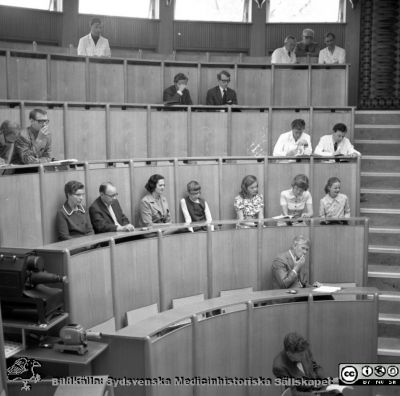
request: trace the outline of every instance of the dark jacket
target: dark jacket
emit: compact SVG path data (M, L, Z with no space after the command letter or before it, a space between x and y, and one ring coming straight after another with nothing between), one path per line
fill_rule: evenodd
M226 103L223 103L223 99L219 85L208 90L206 98L206 104L209 105L226 105L224 104L233 105L238 105L236 93L233 89L229 88L227 88L226 95Z
M276 257L273 261L272 269L273 283L273 289L283 289L295 287L299 287L299 282L303 288L309 285L308 279L308 275L306 271L305 266L303 266L298 274L292 271L295 265L289 250Z
M301 372L297 365L297 363L290 360L285 351L281 351L274 359L273 364L273 372L276 377L281 379L285 378L292 379L325 379L322 368L314 361L310 350L306 349L303 359L301 363L305 373ZM301 385L292 387L295 395L311 394L312 391L318 389L311 386Z
M91 220L95 233L100 233L111 232L116 231L117 227L114 222L108 209L99 196L92 204L89 209L89 212ZM123 213L118 200L113 200L111 205L118 222L122 226L126 225L130 223L127 217Z
M192 105L192 101L190 95L190 93L188 89L184 89L181 96L177 93L177 89L175 85L172 85L164 90L163 97L163 101L165 105Z

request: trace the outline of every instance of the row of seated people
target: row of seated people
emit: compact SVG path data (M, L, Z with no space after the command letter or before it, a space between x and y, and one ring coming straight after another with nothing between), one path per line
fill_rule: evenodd
M271 63L277 63L281 64L290 63L297 63L297 57L314 56L318 56L318 63L323 64L341 64L345 63L345 50L337 46L335 42L336 38L334 34L330 32L325 35L325 40L326 48L319 50L319 44L314 41L314 31L311 29L304 29L302 33L302 40L296 43L296 38L292 35L288 35L284 41L284 46L275 50L272 55ZM102 36L102 31L103 27L102 22L97 16L90 20L90 33L79 40L77 51L78 55L85 56L110 57L111 53L110 46L108 40Z
M85 209L84 204L85 194L84 185L78 181L68 181L64 189L66 201L58 211L56 221L59 240L66 240L96 233L123 231L133 231L135 228L124 214L117 198L118 194L116 187L110 182L105 182L100 185L99 190L100 195L89 208L89 214ZM139 226L143 229L155 228L157 224L171 224L171 216L167 199L164 194L166 186L164 176L155 173L149 179L145 187L148 193L141 199L139 214ZM279 225L299 225L313 216L312 198L309 190L309 181L306 175L300 174L294 178L290 189L282 191L280 195L280 204L283 217L290 219ZM257 226L255 220L264 218L264 196L258 192L258 179L252 175L246 175L242 181L240 194L234 198L233 206L237 214L238 228L247 228ZM330 177L324 189L326 194L320 201L319 216L326 218L326 223L339 222L346 223L344 219L350 217L350 210L348 197L340 192L341 181L336 177ZM188 182L187 189L187 196L180 200L181 208L187 226L193 223L202 222L206 224L212 222L211 210L206 200L201 197L201 185L195 180ZM188 227L189 231L206 230L206 226ZM167 234L169 229L164 229Z
M0 165L17 164L31 164L44 163L52 161L51 150L51 134L49 130L49 119L46 111L41 109L33 109L29 115L31 125L22 131L17 123L6 120L0 125ZM312 155L311 139L309 134L305 133L305 121L302 119L295 119L291 124L291 130L285 133L281 134L276 143L273 152L273 156L297 156ZM349 139L345 137L347 130L346 124L338 123L333 126L333 134L322 136L314 152L315 155L324 156L360 156L359 152L355 150Z

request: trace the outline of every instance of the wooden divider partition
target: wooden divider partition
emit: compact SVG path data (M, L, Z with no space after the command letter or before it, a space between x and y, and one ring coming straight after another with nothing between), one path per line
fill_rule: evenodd
M231 87L237 90L239 104L261 106L278 105L289 106L293 105L302 106L346 106L348 102L348 79L349 65L273 65L262 63L254 64L226 62L194 62L186 61L83 57L70 55L42 53L16 50L0 49L0 92L0 98L9 99L131 103L162 103L162 94L164 89L173 83L173 76L182 71L189 77L189 87L194 104L205 104L207 90L217 84L217 73L227 69L231 74Z
M377 334L378 302L377 289L352 288L341 292L340 300L314 301L316 294L309 289L299 292L298 297L304 297L304 302L296 302L283 291L244 293L238 296L212 299L201 303L196 303L159 314L132 326L126 327L114 335L102 335L109 347L101 357L95 361L93 367L96 374L108 373L113 378L147 379L147 386L132 385L115 387L115 395L164 395L197 395L280 396L285 387L275 384L272 369L273 358L283 349L283 337L294 330L309 340L314 359L323 367L326 376L337 377L339 363L377 363ZM203 314L244 304L248 306L238 311L204 318ZM353 396L371 395L372 387L360 386L351 391ZM211 381L235 380L237 385L213 386ZM189 318L192 322L185 326L172 330L170 325ZM265 385L257 384L258 379L265 380ZM255 382L246 386L246 380Z
M57 241L55 222L57 209L65 202L64 185L68 180L77 180L85 183L87 207L97 198L99 185L105 181L113 181L119 192L119 200L125 213L134 225L139 225L139 206L141 198L146 194L144 187L149 177L156 173L163 175L166 181L166 196L168 200L173 222L180 222L184 220L179 205L180 199L185 196L187 183L191 180L196 180L202 185L202 195L207 201L214 219L235 219L236 215L233 205L234 197L238 195L243 177L249 174L255 175L259 182L259 190L264 196L264 217L272 217L281 214L279 200L281 191L290 188L293 177L301 173L308 175L314 206L314 214L318 215L319 201L325 194L323 190L328 178L332 176L338 176L342 182L342 192L349 197L352 216L357 216L359 212L359 188L360 158L344 158L349 161L339 163L332 160L313 157L294 160L272 157L238 157L210 158L149 159L118 161L96 161L67 166L39 165L39 173L4 175L0 177L0 195L2 206L0 217L0 245L12 247L36 247ZM12 171L16 167L8 167L4 173Z
M52 134L52 154L56 159L73 158L83 161L126 158L178 157L182 156L271 155L275 144L280 134L291 129L291 122L297 118L303 118L306 123L306 132L311 135L313 149L317 145L321 136L332 132L334 124L341 122L346 124L349 130L348 137L352 140L354 127L354 107L261 107L215 108L208 106L180 107L179 111L173 111L161 105L147 105L45 102L25 102L5 100L0 102L0 122L7 119L15 121L24 126L29 125L29 112L34 108L39 107L47 110L50 121L50 130Z
M309 226L285 227L276 226L276 222L266 221L264 228L261 222L258 228L236 230L234 221L216 221L215 224L224 223L223 230L162 236L161 231L156 238L133 239L144 232L102 234L51 244L35 250L44 258L46 267L49 271L68 275L69 281L66 290L66 310L70 315L71 321L90 328L115 316L117 330L125 325L124 318L127 311L155 303L162 311L171 308L172 299L203 293L207 299L219 296L220 291L248 287L258 290L267 290L272 288L271 268L274 257L290 248L294 236L303 235L310 238L312 246L307 266L311 282L317 281L332 283L354 283L359 286L366 285L366 269L368 223L366 219L353 218L347 226L334 225L322 226L318 220L313 220Z

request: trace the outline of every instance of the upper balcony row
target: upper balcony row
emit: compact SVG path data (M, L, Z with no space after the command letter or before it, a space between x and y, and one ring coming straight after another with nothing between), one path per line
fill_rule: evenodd
M231 75L229 86L236 91L239 106L330 106L335 107L348 106L348 77L350 64L334 65L304 64L286 65L259 63L220 62L198 61L155 60L116 58L97 58L2 49L0 53L0 99L94 102L151 104L163 104L163 91L174 83L174 76L183 72L188 78L188 88L194 105L205 105L207 91L217 85L217 74L224 69Z

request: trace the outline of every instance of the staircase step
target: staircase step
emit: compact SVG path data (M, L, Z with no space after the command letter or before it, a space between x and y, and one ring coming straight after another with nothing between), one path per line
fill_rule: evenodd
M369 245L368 250L368 252L373 253L374 253L395 254L400 255L400 248L392 246L384 246L380 245L380 246L373 245Z
M400 325L400 314L384 313L379 313L379 322L382 323L393 324Z
M385 189L395 191L395 189L399 189L398 195L400 192L400 172L367 172L361 171L361 186L364 188L374 188Z
M362 200L360 204L361 208L382 209L390 208L391 209L400 209L400 189L396 190L383 189L371 188L361 188L360 191Z
M354 138L357 139L398 139L400 136L400 125L384 125L356 124L354 131Z
M400 279L400 267L395 266L373 265L369 265L368 268L368 277L371 278L381 278Z
M360 210L360 216L369 218L370 222L370 226L375 227L397 227L400 223L400 209L376 208L361 207Z
M354 142L355 148L359 151L364 155L372 155L389 156L393 156L397 155L400 151L400 140L396 139L397 140L355 140Z
M400 228L395 227L391 228L387 227L369 227L369 244L372 245L400 246ZM400 265L400 258L394 257L396 264ZM368 263L375 264L373 261L370 261L370 257ZM393 258L393 255L389 255L389 258ZM374 255L371 252L370 255Z
M380 292L379 295L379 301L391 301L400 303L400 292Z
M400 111L355 111L355 124L373 124L382 125L384 124L389 125L400 124Z
M396 338L383 337L379 337L378 340L378 355L383 356L400 356L400 339Z
M364 154L361 158L361 171L364 172L400 172L400 156L391 156L371 155L367 155Z

